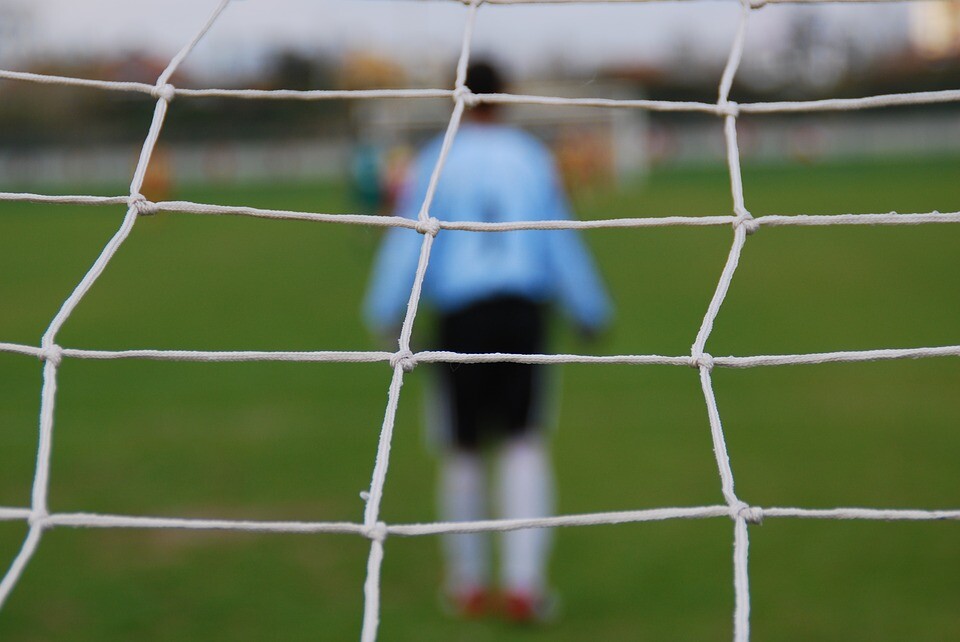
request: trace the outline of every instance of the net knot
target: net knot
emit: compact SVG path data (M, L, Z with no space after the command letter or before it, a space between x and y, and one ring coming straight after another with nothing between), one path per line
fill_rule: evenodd
M136 210L139 215L144 216L155 214L159 209L156 204L146 199L146 197L139 193L135 193L130 196L128 200L128 205Z
M49 513L44 510L32 510L27 520L29 526L32 528L37 528L44 529L49 518Z
M743 226L747 235L752 235L759 229L760 225L758 221L748 212L746 211L737 215L733 223L734 228Z
M453 97L454 101L461 101L468 107L475 107L480 101L477 95L472 92L469 87L465 86L456 87L453 93Z
M421 234L429 234L435 237L439 232L441 228L440 221L434 217L430 217L425 219L418 219L414 229Z
M62 347L56 344L51 344L51 345L44 347L38 355L38 358L42 361L52 363L55 367L59 367L62 361L63 351Z
M732 516L735 519L743 518L746 523L757 525L762 524L763 518L763 510L759 507L753 507L741 501L739 504L731 508Z
M175 87L171 84L167 83L160 85L155 85L151 91L151 95L157 99L161 99L168 103L172 101L175 95Z
M398 364L404 372L408 373L413 371L417 364L417 362L413 354L410 350L402 350L393 354L390 359L390 364L394 369Z
M703 354L691 356L690 363L691 367L698 369L705 368L710 372L714 367L714 358L708 353L701 353Z
M379 521L374 524L362 526L360 532L364 537L382 543L387 538L388 532L387 526L383 521Z
M718 107L721 113L726 116L732 116L735 118L739 115L740 111L739 104L734 101L725 101L718 104Z

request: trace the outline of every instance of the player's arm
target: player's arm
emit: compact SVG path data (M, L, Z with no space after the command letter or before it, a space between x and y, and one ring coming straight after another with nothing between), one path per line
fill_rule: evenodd
M551 267L556 280L559 298L566 312L573 318L581 335L589 339L595 337L607 327L612 317L613 307L606 288L589 251L577 230L567 229L555 231L543 232L548 236ZM545 209L551 219L571 219L570 207L556 172L552 170L545 198Z
M363 306L364 319L369 328L378 336L386 338L398 334L396 330L402 322L412 289L422 243L422 236L412 229L395 227L388 230L376 256ZM418 166L405 184L394 215L411 219L416 218L426 190L426 183Z

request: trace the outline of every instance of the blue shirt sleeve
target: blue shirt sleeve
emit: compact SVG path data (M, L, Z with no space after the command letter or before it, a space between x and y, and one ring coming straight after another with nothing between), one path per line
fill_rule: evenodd
M549 257L552 272L555 276L556 294L566 312L581 326L593 331L601 330L608 324L612 315L612 305L608 293L589 252L577 230L567 229L543 232L547 237ZM571 219L570 208L555 171L551 167L552 175L548 183L550 188L546 196L547 200L545 211L557 219Z
M377 254L363 306L364 318L368 327L376 333L383 334L402 321L412 289L422 243L422 236L413 229L395 227L388 230ZM395 215L412 219L417 216L426 190L422 172L412 172L401 193Z

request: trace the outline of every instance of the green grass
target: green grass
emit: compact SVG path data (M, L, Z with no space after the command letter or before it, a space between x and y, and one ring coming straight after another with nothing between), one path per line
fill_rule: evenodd
M59 378L50 498L51 510L260 519L360 520L391 373L384 364L189 364L65 360ZM367 544L361 537L58 529L48 533L0 617L0 638L7 640L170 640L355 639L359 632ZM57 338L63 346L91 348L283 349L372 349L357 314L378 231L350 226L162 214L142 220ZM714 381L740 497L758 505L958 508L960 481L960 362L946 359L714 371ZM714 356L945 345L960 343L960 226L944 225L894 228L764 228L750 239L707 348ZM729 640L732 628L732 524L720 519L559 530L551 574L565 601L561 621L543 630L516 630L496 622L459 623L443 618L436 605L440 561L435 537L387 540L381 636L389 640ZM960 638L960 552L957 523L860 523L771 519L751 530L752 626L756 640L947 640ZM572 365L563 368L559 427L553 439L562 513L721 503L704 403L694 369ZM583 346L560 330L557 349L587 352L687 354L732 242L730 229L595 230L587 235L617 302L616 326L597 346ZM37 345L47 323L119 224L123 210L7 203L0 206L0 340ZM745 168L746 204L754 214L960 210L960 159ZM581 217L729 213L730 195L724 168L655 171L645 183L577 196ZM0 506L27 506L35 458L41 365L28 357L0 353ZM433 520L434 463L420 433L422 367L406 377L382 513L389 522ZM181 188L177 198L317 211L352 211L346 191L334 184ZM0 563L5 568L20 546L26 525L0 522Z

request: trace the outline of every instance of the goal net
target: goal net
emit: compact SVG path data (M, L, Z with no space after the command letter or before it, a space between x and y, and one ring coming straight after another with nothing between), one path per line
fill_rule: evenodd
M466 18L453 89L311 91L199 89L176 88L168 81L226 8L230 0L222 0L207 20L152 84L113 82L0 70L0 79L87 87L106 91L146 93L156 98L155 110L127 194L112 197L1 192L0 200L89 205L127 205L124 221L48 325L39 346L0 342L0 351L38 358L44 362L36 464L30 506L0 506L0 520L25 522L30 526L25 541L0 582L0 607L11 594L48 530L63 527L201 529L286 533L348 533L369 539L361 639L375 640L380 618L380 576L388 537L725 517L733 523L734 640L744 642L750 637L750 593L748 568L749 528L764 519L785 518L859 520L960 520L960 510L894 510L848 507L820 509L752 505L737 495L711 378L714 368L748 368L835 362L858 362L960 355L959 345L802 354L713 357L706 347L749 236L767 226L908 225L960 222L960 212L763 216L754 218L748 209L741 178L737 125L739 115L850 111L889 106L960 102L960 90L938 91L810 101L737 103L728 98L740 63L751 13L777 0L742 1L738 27L721 77L715 103L472 93L465 80L475 19L483 4L537 4L549 2L588 2L600 0L463 0ZM187 519L84 513L51 513L47 508L58 372L63 359L135 359L206 362L276 361L305 362L384 362L393 372L362 521L341 522ZM385 523L381 518L381 502L387 477L394 424L405 375L422 363L486 363L503 361L543 364L580 363L680 366L696 369L707 412L723 502L713 505L565 515L543 518L454 523ZM423 236L419 261L396 351L313 351L309 352L142 350L105 351L66 347L57 342L59 332L141 218L159 211L206 215L233 215L277 219L296 219L328 224L413 228ZM464 354L432 351L414 352L409 344L435 237L448 229L482 233L537 229L644 228L664 226L719 226L732 228L732 245L688 355ZM449 97L454 105L427 192L416 219L292 211L180 201L150 202L140 192L171 101L213 96L225 99L310 100ZM465 111L479 102L698 113L718 117L724 133L732 204L731 215L690 217L622 218L585 221L557 220L490 223L439 220L431 214L431 205L444 164Z

